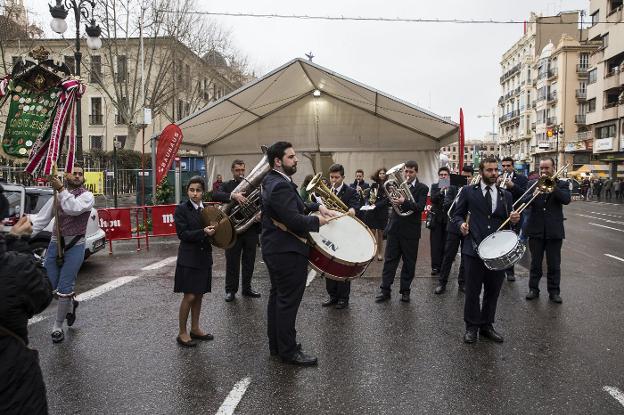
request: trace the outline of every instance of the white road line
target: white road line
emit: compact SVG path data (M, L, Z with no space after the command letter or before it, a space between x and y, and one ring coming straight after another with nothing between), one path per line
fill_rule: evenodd
M604 216L612 217L620 219L624 218L624 216L621 215L607 214L599 212L595 212L591 211L590 213Z
M234 387L218 410L216 414L219 415L232 415L237 406L241 400L249 385L250 385L251 379L250 377L246 377L234 385Z
M610 227L608 226L590 222L589 225L591 225L595 226L609 229L621 232L624 232L624 230L616 228Z
M578 216L593 219L601 220L608 223L616 224L620 225L624 225L624 222L620 221L614 221L609 219L593 216L581 214L576 214L576 216Z
M621 392L618 388L610 386L604 386L602 389L608 393L615 399L623 406L624 406L624 393Z
M624 262L624 259L610 254L604 254L605 256L618 260L622 262Z
M164 259L153 264L141 268L142 271L153 270L155 270L163 267L177 260L177 256L173 256Z
M97 297L107 292L119 287L136 279L140 277L136 276L125 276L113 280L105 284L99 286L91 290L85 292L76 296L76 300L81 301L86 301ZM28 325L32 325L47 319L53 315L39 315L34 317L28 321Z

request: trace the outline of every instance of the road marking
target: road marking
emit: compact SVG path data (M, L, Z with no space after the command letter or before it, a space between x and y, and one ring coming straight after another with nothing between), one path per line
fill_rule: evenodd
M624 406L624 393L621 392L618 388L610 386L604 386L602 389L608 393L615 399L623 406Z
M613 230L621 232L624 232L624 230L616 228L610 227L608 226L590 222L590 223L587 224L591 225L596 226Z
M142 271L153 270L155 270L163 267L177 260L177 256L173 256L157 262L153 264L141 268Z
M605 216L612 217L622 219L620 218L624 218L624 216L620 215L607 214L599 212L595 212L591 211L590 213Z
M614 224L623 225L624 225L624 222L620 221L614 221L609 219L598 217L588 215L580 214L576 214L576 216L584 217L594 219L605 221L605 222Z
M624 259L610 254L604 254L605 256L618 260L622 262L624 262Z
M230 415L234 413L234 411L241 400L249 385L250 385L251 379L250 377L246 377L234 385L234 387L218 410L216 414L219 415Z
M119 287L132 281L140 277L137 276L125 276L113 280L76 296L76 300L81 301L86 301L97 297L107 292ZM29 320L28 325L32 325L47 319L53 315L38 315Z

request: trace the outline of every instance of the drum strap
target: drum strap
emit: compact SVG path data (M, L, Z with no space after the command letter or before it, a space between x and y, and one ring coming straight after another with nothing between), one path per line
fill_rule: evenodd
M295 237L303 243L307 245L308 244L308 240L302 237L301 237L288 229L284 224L278 221L273 218L271 218L272 221L275 226L281 230L289 233Z

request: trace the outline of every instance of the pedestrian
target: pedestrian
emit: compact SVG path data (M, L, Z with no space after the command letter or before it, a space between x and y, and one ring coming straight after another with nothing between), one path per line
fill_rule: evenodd
M597 179L594 186L593 194L597 199L599 202L601 199L601 195L603 186L602 179Z
M430 197L431 203L431 207L427 215L426 225L430 232L431 271L431 275L439 275L444 254L444 250L446 241L448 220L447 213L444 209L444 201L450 186L450 171L448 167L439 167L438 174L439 181L432 184Z
M377 260L382 262L384 253L384 231L388 225L389 209L387 199L387 195L383 187L386 180L386 168L382 167L377 170L371 177L371 181L370 189L367 200L365 202L371 209L365 212L365 222L369 227L375 236L377 243Z
M561 269L560 271L562 241L565 237L564 225L563 206L569 204L571 200L570 192L567 182L555 179L556 184L552 193L543 193L536 197L530 206L531 212L527 221L526 232L529 242L528 246L531 254L531 261L529 279L529 291L526 297L527 301L535 299L540 295L539 282L543 274L542 265L545 253L547 265L547 285L550 301L561 304L560 287ZM551 177L555 174L553 158L545 158L540 161L540 172L543 177ZM528 201L533 195L527 195L522 201Z
M344 167L340 164L333 164L329 169L329 177L331 184L331 191L336 196L345 204L348 209L347 213L352 216L355 216L360 207L360 198L356 189L344 183ZM351 285L351 281L339 281L329 278L325 278L327 292L329 296L327 300L322 303L323 308L334 305L336 309L343 309L348 307Z
M218 192L220 188L223 183L222 175L221 174L217 174L216 176L216 180L213 182L212 187L212 191L213 193Z
M84 187L85 180L83 167L74 165L73 171L65 174L65 184L57 176L50 178L50 183L56 192L56 197L50 198L33 220L33 235L37 234L48 226L55 216L55 209L58 213L58 221L54 222L54 227L44 263L47 273L58 300L56 316L53 326L51 335L53 343L61 343L64 339L64 333L63 326L66 319L68 328L74 324L78 305L74 291L77 275L84 261L85 249L85 234L91 211L94 205L94 195ZM57 235L61 235L59 241Z
M387 232L387 243L382 274L382 282L379 290L375 297L375 301L379 303L389 300L391 296L391 289L400 260L403 260L400 279L400 286L401 302L410 302L410 289L415 273L415 268L417 260L419 240L421 235L421 215L424 208L429 190L427 186L419 182L417 178L418 170L418 165L416 161L410 160L405 162L402 172L402 184L410 190L412 200L406 198L404 194L393 194L386 199L387 203L392 205L393 209L390 219Z
M291 142L279 141L270 146L267 152L267 157L272 170L263 178L262 195L262 227L261 242L263 259L268 269L271 285L267 310L267 331L270 355L279 356L284 363L303 366L312 366L317 364L317 358L304 352L301 345L297 343L295 325L298 311L306 286L309 249L305 239L309 232L318 232L320 227L327 223L331 216L337 216L338 212L328 210L325 206L314 203L305 204L297 194L297 187L290 178L296 173L298 160ZM305 210L321 212L319 216L305 214Z
M466 282L464 313L465 328L464 343L475 343L479 335L499 343L505 340L493 327L499 294L505 277L505 272L491 270L487 268L477 252L477 247L486 237L495 232L510 215L510 222L514 224L520 220L520 215L513 211L513 201L511 193L496 185L498 176L498 160L493 157L486 157L479 164L481 179L480 183L476 185L466 186L458 198L454 212L453 221L459 226L462 233L466 238L462 251L465 256ZM483 290L483 299L481 304L480 295Z
M27 327L29 319L45 310L52 300L52 288L44 269L31 253L28 241L32 228L26 215L13 225L9 234L0 235L0 414L48 414L45 385L39 363L38 351L28 347L29 341ZM0 221L8 216L8 202L3 193L0 185Z
M588 178L586 178L582 180L581 187L581 193L583 200L587 200L590 183Z
M604 184L605 200L611 200L612 196L613 180L610 178L608 178Z
M620 200L621 186L621 181L616 179L613 183L613 190L615 194L615 198L617 202L618 201Z
M257 215L257 221L246 230L237 234L235 242L233 246L225 250L226 264L225 291L225 301L230 302L234 300L239 287L239 280L242 280L242 296L252 298L258 298L262 295L251 287L257 248L261 227L259 221L259 215ZM234 192L235 188L243 181L246 169L244 161L239 159L232 161L231 170L234 179L222 184L218 191L213 193L213 201L224 203L234 202L241 206L248 204L247 194ZM242 274L241 271L241 261L242 263Z
M179 310L179 332L176 340L178 344L184 347L194 347L198 345L195 340L208 341L213 339L213 335L207 333L200 328L200 316L203 297L205 293L211 292L212 270L212 250L209 236L214 235L216 231L214 226L205 226L202 219L203 202L202 197L205 190L205 183L203 178L199 176L192 176L186 186L188 200L180 203L176 208L174 214L174 219L177 235L180 241L174 279L174 293L184 293ZM191 329L187 332L187 325L189 313L191 314Z

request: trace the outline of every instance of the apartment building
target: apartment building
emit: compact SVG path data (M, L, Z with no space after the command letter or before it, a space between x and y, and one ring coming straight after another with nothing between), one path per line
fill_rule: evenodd
M533 13L525 25L524 32L520 39L509 49L503 55L500 63L501 75L499 80L501 88L501 95L498 101L499 127L499 142L504 156L513 156L520 170L532 170L535 166L535 158L531 155L536 152L538 145L535 132L533 128L537 129L536 111L538 100L538 80L539 62L545 47L553 42L558 42L564 34L574 37L581 37L578 24L579 16L579 11L560 12L557 16L539 16ZM547 68L539 86L543 88L545 80L552 80ZM555 46L551 46L545 50L552 55ZM540 108L543 112L546 108Z
M498 156L498 142L496 138L491 136L491 135L482 139L468 139L464 144L464 165L473 165L477 159L482 159L487 156ZM458 172L459 166L459 147L458 142L454 142L440 149L441 154L447 154L449 161L449 167L452 172Z
M592 158L592 164L607 164L611 177L624 177L624 33L623 0L590 0L590 7L591 25L588 30L589 39L599 43L600 47L590 55L589 64L589 75L587 89L587 102L586 121L593 135Z

